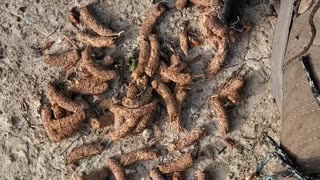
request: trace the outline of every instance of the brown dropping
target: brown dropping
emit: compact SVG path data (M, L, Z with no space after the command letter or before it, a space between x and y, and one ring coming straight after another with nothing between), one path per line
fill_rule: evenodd
M73 67L77 64L80 59L80 55L78 51L76 49L72 49L62 54L57 54L45 55L45 63L51 66L67 68Z
M104 92L108 89L108 84L104 82L100 82L100 80L95 78L96 77L90 76L92 77L82 78L76 79L75 81L71 82L69 82L68 87L67 87L69 91L81 94L92 95L100 94Z
M184 155L179 159L170 163L158 166L159 169L161 173L166 174L172 173L175 172L180 172L192 166L193 162L193 160L191 154L192 153L187 153L189 154Z
M181 172L174 172L172 176L172 180L182 180L182 177Z
M80 160L91 156L94 155L102 153L103 149L104 149L102 145L100 144L86 144L82 145L73 149L67 156L66 159L66 164L72 164L79 161Z
M96 65L93 61L91 57L91 53L89 49L85 49L82 53L82 59L80 65L80 67L86 69L96 78L100 81L102 82L111 80L116 78L117 76L117 75L116 71L111 70L107 70L101 67Z
M158 168L155 168L151 170L150 173L150 178L153 180L165 180L165 179L161 173Z
M202 129L198 128L186 134L186 136L182 139L180 139L168 145L168 147L169 151L174 152L174 151L178 151L182 149L191 145L197 141L203 134L204 133Z
M141 39L139 46L139 54L138 63L136 68L132 73L132 77L135 81L136 80L141 77L144 73L145 71L145 67L147 66L149 58L150 58L150 51L151 49L149 41L144 39Z
M160 62L160 68L159 66L160 75L167 79L168 79L176 83L184 85L186 84L190 84L192 82L192 78L191 74L187 73L179 73L175 71L171 70L168 68L166 68L166 65L162 62Z
M180 47L185 56L188 57L189 45L188 37L187 32L187 31L183 31L179 33Z
M196 176L197 180L206 180L206 175L204 171L200 170L198 172L197 170Z
M90 121L91 127L94 129L100 129L105 127L108 126L112 125L114 122L114 114L108 111L108 113L107 111L104 115L97 117L99 118L91 118Z
M85 112L83 111L82 110L63 118L55 120L52 119L52 113L51 109L49 105L45 105L42 109L41 114L43 122L44 127L50 140L53 142L59 142L64 139L71 137L79 128L82 122L85 120L86 116Z
M169 88L169 87L165 85L165 84L158 80L155 80L151 82L152 86L156 91L163 99L165 103L169 118L171 127L173 131L177 132L181 132L182 130L182 128L180 124L181 120L181 116L177 102L174 95L173 94Z
M125 180L126 178L126 174L123 167L122 166L119 161L116 160L112 158L109 158L106 162L107 167L110 169L114 176L116 180Z
M155 109L156 109L158 105L158 101L154 100L156 101L154 101L150 103L145 105L138 108L133 109L127 108L123 106L119 105L112 105L109 110L115 114L122 116L126 118L130 118L134 117L135 118L145 116L145 115L150 113L151 112Z
M90 12L89 8L90 8L89 4L88 6L81 7L79 11L81 20L83 23L95 32L101 36L109 37L112 36L118 35L118 33L115 33L113 32L109 29L105 27L100 23L96 20Z
M150 45L151 49L150 56L148 63L145 69L145 73L150 77L152 77L155 73L158 68L159 63L160 49L160 45L158 40L156 36L157 35L153 35L149 36Z
M244 84L244 81L242 77L231 77L223 84L218 88L218 93L220 97L226 98L232 102L232 103L237 104L239 101L239 91L243 88Z
M86 108L86 105L83 103L78 102L71 99L70 99L56 89L55 85L53 83L49 83L47 89L47 95L50 102L54 102L61 107L67 110L75 113L81 111Z
M124 155L120 156L120 162L123 166L127 166L135 162L139 161L154 160L158 158L158 157L154 150L140 149L135 151L134 151Z
M218 48L214 55L213 56L212 60L209 63L206 69L206 72L208 76L213 76L217 74L221 69L224 63L226 57L228 53L227 42L226 38L224 36L221 40L221 38L217 38L220 39L216 41L217 47Z
M152 31L154 25L159 17L164 13L166 9L160 4L157 5L149 10L146 14L139 31L139 35L141 39L145 39L146 41L150 35Z
M95 170L86 175L78 176L76 180L104 180L108 179L108 174L109 176L108 169L106 168L100 168L102 169Z
M67 13L68 20L72 25L76 25L80 23L80 14L77 8L78 7L72 7Z
M210 7L218 6L220 5L220 1L218 0L191 0L189 1L196 5Z
M216 95L214 95L210 98L210 102L209 102L212 107L214 112L215 112L216 118L216 120L218 124L218 130L221 135L224 136L228 133L229 129L229 122L226 110L224 106L220 97Z
M187 6L188 0L177 0L175 5L178 10L182 10L183 9Z
M106 47L110 47L114 45L115 42L113 37L99 36L94 36L92 35L79 32L79 33L76 34L76 38L81 42L86 45L94 47L102 48Z
M138 108L150 102L152 98L152 88L149 88L147 89L137 97L129 98L131 97L124 97L122 100L123 107L124 106L128 108Z

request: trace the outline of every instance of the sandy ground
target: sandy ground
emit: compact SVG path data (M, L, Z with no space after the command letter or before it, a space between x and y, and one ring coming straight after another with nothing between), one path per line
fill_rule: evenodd
M64 165L64 158L73 148L87 142L100 141L107 142L103 137L103 132L91 131L86 124L76 136L56 144L50 142L47 137L40 118L39 109L44 97L44 87L49 80L63 77L59 70L46 65L37 50L50 41L56 41L53 51L59 48L68 48L69 44L63 40L63 35L70 35L71 26L66 20L66 11L76 3L87 4L86 0L79 2L63 0L44 1L40 0L12 0L0 2L0 142L0 179L16 180L21 179L72 179L76 175L82 172L88 172L103 165L106 158L114 155L129 152L147 145L142 135L110 144L101 156L97 156L81 161L79 167L74 171ZM206 136L198 143L188 148L198 153L193 167L184 173L184 179L193 179L195 169L205 168L210 179L241 179L254 170L256 164L265 156L269 149L263 142L263 135L268 134L278 139L280 127L279 115L270 90L270 57L273 28L267 16L266 6L261 4L253 6L246 5L242 13L241 21L255 23L250 33L241 33L237 35L236 41L231 47L231 51L226 61L226 67L212 80L199 80L192 85L183 113L184 119L183 125L187 130L207 124L209 131ZM126 30L125 35L118 40L118 47L107 52L118 59L122 59L128 56L137 46L137 31L146 11L153 3L149 0L115 0L102 2L95 6L95 11L102 22L115 31ZM214 116L207 104L208 97L217 86L242 64L250 68L240 104L228 110L231 122L231 136L236 142L235 148L222 151L225 146L216 135L216 128L214 124ZM197 32L197 19L199 12L197 7L189 7L181 12L174 9L169 10L161 20L155 29L160 38L162 46L166 49L166 44L171 44L174 49L177 45L177 33L184 22L189 21L190 27ZM147 179L147 173L157 162L140 163L126 169L129 179ZM204 59L190 66L195 73L200 73L202 68L213 53L209 46L205 45L200 48L191 49L190 53L193 58L200 54ZM164 146L175 138L170 132L165 132L165 137L160 144ZM180 154L178 153L168 157L163 149L159 162L166 162ZM168 128L163 117L156 122L163 131ZM110 95L115 94L120 87L114 82ZM274 168L271 163L267 168L267 173L273 172ZM168 1L169 6L173 7L174 1Z

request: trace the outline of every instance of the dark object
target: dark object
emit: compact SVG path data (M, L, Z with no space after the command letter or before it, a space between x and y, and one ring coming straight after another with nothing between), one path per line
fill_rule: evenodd
M224 3L221 11L219 12L218 17L223 24L224 22L224 24L228 22L230 17L230 13L232 5L232 1L234 0L224 0Z
M310 86L312 93L316 100L319 105L320 105L320 95L319 90L316 83L316 78L312 68L311 60L309 56L302 56L301 60L305 74Z
M282 177L294 177L300 180L314 180L319 179L319 175L310 176L306 176L295 164L290 158L288 154L276 143L274 139L273 139L269 136L267 136L266 139L267 144L269 144L272 148L273 146L274 151L265 158L265 160L258 164L256 168L255 176L258 177L261 173L268 162L273 158L280 164L285 168L288 173L284 174L278 174L274 176L268 176L263 178L266 179L276 179Z

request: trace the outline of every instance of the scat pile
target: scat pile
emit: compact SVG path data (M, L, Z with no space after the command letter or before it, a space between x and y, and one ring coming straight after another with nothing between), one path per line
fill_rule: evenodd
M79 8L74 6L68 13L68 18L71 24L75 26L82 24L89 28L85 31L75 33L75 37L83 46L76 47L63 53L45 55L45 63L51 66L62 67L69 71L74 71L71 78L68 76L66 81L62 83L55 81L48 84L47 95L48 103L43 105L42 112L43 123L49 138L53 142L59 142L76 134L80 127L87 119L93 129L102 129L106 127L110 128L106 135L109 140L116 141L141 133L152 122L154 115L160 107L159 100L164 105L168 116L167 120L171 129L180 138L167 146L169 153L180 151L199 141L206 130L201 127L188 131L182 125L182 109L188 93L188 88L198 76L191 73L183 59L187 58L190 44L201 45L199 41L184 30L179 34L181 54L175 50L168 60L161 56L161 44L153 29L167 9L161 4L156 5L148 11L139 31L139 55L137 64L128 80L128 84L124 90L125 94L119 97L109 97L96 104L99 108L103 109L103 113L98 115L92 115L93 108L83 98L74 98L78 95L83 96L101 95L109 89L109 82L117 78L119 73L115 69L113 57L105 56L103 62L98 63L92 56L94 48L112 48L116 41L116 37L121 34L104 27L91 13L91 4ZM213 12L203 14L200 20L200 29L204 39L216 48L216 52L206 71L211 76L220 71L227 53L228 33L227 27L220 22ZM137 161L153 161L159 159L156 150L141 149L118 157L113 157L106 160L105 167L91 172L87 175L78 176L77 179L104 179L109 176L108 169L112 172L113 176L118 180L126 179L125 167L133 164ZM227 115L222 101L226 99L236 104L239 100L238 92L243 85L243 79L236 77L221 86L217 91L218 95L211 98L211 103L216 114L219 126L219 131L222 136L226 136L228 129ZM193 166L193 158L191 153L184 153L178 159L166 164L156 166L150 173L151 179L164 179L163 174L169 174L175 179L181 179L181 172ZM104 148L100 143L87 144L73 149L66 159L66 164L72 164L92 155L103 153ZM217 7L217 12L222 4L206 1L195 1L191 3L209 8ZM187 5L187 1L177 1L176 6L180 11ZM199 171L197 179L204 179L205 173Z

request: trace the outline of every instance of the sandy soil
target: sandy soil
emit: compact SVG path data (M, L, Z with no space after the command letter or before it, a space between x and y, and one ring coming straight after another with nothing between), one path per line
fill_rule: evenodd
M73 29L66 19L66 11L74 5L82 5L88 2L51 0L53 1L34 0L0 1L0 4L0 144L0 179L71 179L82 172L88 172L103 165L106 158L143 147L147 144L142 135L110 144L101 156L97 156L81 161L80 166L74 171L64 165L64 158L73 148L87 142L99 141L108 142L103 137L104 132L91 131L88 125L84 125L78 135L56 144L50 142L47 137L40 118L39 109L44 97L44 88L47 82L51 80L64 77L60 70L47 66L38 52L38 48L42 47L49 41L56 41L52 50L65 49L70 46L63 38L63 34L72 37L69 32ZM266 133L278 139L280 127L279 115L270 90L270 57L273 28L270 19L266 18L267 11L265 5L259 4L254 6L245 5L242 15L241 22L254 22L253 30L249 33L239 33L226 62L226 67L212 80L199 80L191 86L188 99L183 112L185 129L190 129L206 124L210 131L199 143L188 148L195 151L197 155L194 165L184 173L184 179L193 179L195 169L205 168L211 179L241 179L254 170L256 163L265 156L269 149L263 142L263 137ZM119 39L117 48L106 51L120 61L125 58L137 47L137 31L147 9L152 6L151 0L114 0L102 2L95 6L95 11L102 22L115 31L126 30L125 35ZM250 68L245 89L240 104L228 111L230 116L231 124L231 136L236 142L235 148L222 150L225 146L216 135L216 128L214 124L214 116L207 104L208 97L217 86L242 64ZM170 43L173 48L177 47L177 33L184 22L188 21L192 30L197 31L197 19L199 12L197 7L189 7L181 12L174 9L168 11L157 26L156 31L160 38L163 49ZM140 163L125 169L130 179L146 179L148 172L157 162ZM191 57L201 54L204 59L190 66L195 73L199 73L213 52L208 45L190 50ZM165 162L177 157L180 152L168 157L162 149L159 162ZM165 131L165 138L159 143L164 146L175 138L170 132ZM163 117L155 121L163 131L168 128ZM108 94L113 96L120 87L115 82ZM267 167L267 173L272 172L274 168L272 164ZM174 1L169 0L168 5L173 8Z

